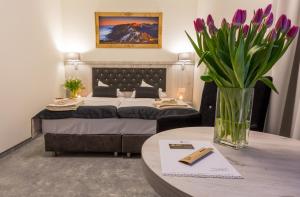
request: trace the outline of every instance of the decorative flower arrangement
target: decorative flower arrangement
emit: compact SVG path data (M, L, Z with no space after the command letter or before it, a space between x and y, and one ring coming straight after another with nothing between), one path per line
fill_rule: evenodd
M291 20L285 15L280 16L274 28L271 28L274 18L271 12L272 5L270 3L264 10L260 8L256 10L250 24L245 24L246 18L246 10L237 9L230 25L224 18L220 28L217 28L211 15L208 15L207 20L205 25L204 19L198 18L194 21L194 25L198 42L194 42L190 35L186 33L196 52L200 58L199 65L204 62L208 69L208 73L200 78L205 81L214 81L218 87L230 87L241 88L254 87L255 83L260 80L277 92L272 82L264 76L282 56L286 51L298 33L299 26L291 26Z
M242 133L249 129L250 122L249 113L251 116L252 100L253 94L250 89L253 89L257 81L261 81L273 90L278 93L274 85L270 79L265 76L286 51L298 33L299 27L291 25L291 20L285 15L281 15L277 21L275 27L272 27L274 19L273 13L271 13L272 5L270 4L264 9L261 8L255 11L250 24L245 24L247 14L246 10L238 9L235 13L230 24L223 18L220 28L216 27L212 16L208 15L206 22L202 18L198 18L194 21L194 25L196 32L196 40L195 42L187 32L186 33L192 45L200 59L198 66L203 62L207 68L206 73L200 78L207 82L214 81L219 89L218 97L216 126L215 132L219 132L217 138L227 138L223 141L229 141L237 146L240 142L247 143L247 134ZM234 93L233 89L237 89Z
M84 89L84 87L82 81L78 79L69 79L65 81L64 87L68 90L70 91L70 98L72 99L78 97L78 93L83 89Z

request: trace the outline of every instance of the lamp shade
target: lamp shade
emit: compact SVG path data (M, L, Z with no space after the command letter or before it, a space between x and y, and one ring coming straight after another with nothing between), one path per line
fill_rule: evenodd
M70 52L72 53L65 53L64 57L65 61L70 61L75 62L76 61L80 61L80 53L74 52Z
M191 62L193 59L193 53L189 52L185 52L183 53L179 53L178 56L178 61L185 62Z
M187 88L178 88L177 93L177 98L180 98L178 99L183 100L185 95L186 89Z

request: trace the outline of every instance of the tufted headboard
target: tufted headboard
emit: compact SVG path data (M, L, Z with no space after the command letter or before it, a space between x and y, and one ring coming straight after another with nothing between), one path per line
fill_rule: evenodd
M118 88L122 91L132 91L141 84L142 80L151 85L158 88L162 88L166 92L166 68L107 68L92 68L92 84L93 90L98 84L99 80L108 85L114 87Z

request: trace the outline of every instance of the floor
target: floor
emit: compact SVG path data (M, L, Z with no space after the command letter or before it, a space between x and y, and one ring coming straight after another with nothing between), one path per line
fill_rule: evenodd
M44 153L43 137L41 136L6 156L0 159L0 197L60 197L96 197L100 196L107 197L111 196L115 197L119 196L130 197L137 196L150 197L154 197L158 196L146 181L143 175L140 158L130 158L114 157L111 155L90 155L61 155L57 157L53 157L50 153Z

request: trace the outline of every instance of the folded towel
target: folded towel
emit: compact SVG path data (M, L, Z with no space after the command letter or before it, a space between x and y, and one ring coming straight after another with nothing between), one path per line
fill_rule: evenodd
M181 108L185 108L190 107L187 104L182 101L178 101L174 99L163 99L165 100L156 101L154 102L154 106L160 109L164 109Z
M49 104L45 107L49 110L52 111L64 111L77 110L78 107L82 104L83 104L83 99L81 98L71 99L65 98L67 99L58 99L54 101L54 103Z

